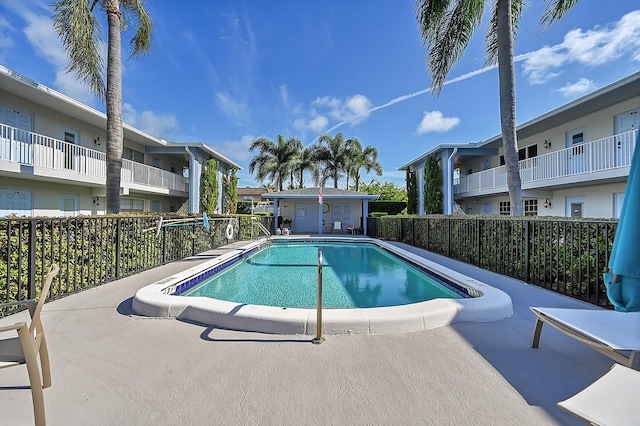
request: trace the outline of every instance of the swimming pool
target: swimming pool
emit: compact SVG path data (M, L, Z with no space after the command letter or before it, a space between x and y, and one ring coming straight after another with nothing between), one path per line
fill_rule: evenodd
M310 309L316 307L317 302L318 260L318 249L323 251L323 308L367 308L404 305L439 298L455 298L470 297L465 290L434 275L423 272L413 265L369 242L364 243L325 241L278 241L244 257L233 265L183 291L175 294L182 296L197 297L201 296L241 303L281 307Z
M510 297L499 290L430 261L393 244L368 238L337 237L312 238L313 244L339 243L335 246L371 244L382 250L382 256L398 258L413 265L400 276L389 275L384 279L399 281L405 279L407 274L421 273L439 277L446 283L445 293L452 292L451 298L438 298L422 301L410 300L400 303L396 301L375 307L359 307L357 301L352 308L338 307L323 310L323 334L380 334L424 330L459 321L492 321L508 317L512 314L512 306ZM273 248L260 251L265 245L264 241L251 242L204 263L140 289L133 298L133 310L139 315L185 319L223 328L281 334L314 334L315 328L316 310L306 307L310 303L304 302L304 307L276 306L265 306L250 300L225 300L198 295L186 296L181 294L197 293L202 281L218 274L223 276L234 269L232 265L241 263L246 260L255 263L263 263L261 259L283 242L311 247L312 258L302 261L291 256L287 261L294 265L314 265L317 271L317 246L310 245L301 238L281 237L273 239ZM379 284L369 285L363 280L354 285L355 268L351 268L351 284L339 280L342 286L351 286L352 291L340 297L354 299L352 294L364 289L364 299L371 298L372 293L383 292L374 288ZM311 299L315 299L316 274L304 285L312 289ZM330 249L323 251L328 263L341 262L343 256L327 256ZM297 290L300 273L294 278L284 278L292 285L288 288ZM406 294L416 293L415 286L400 284ZM367 262L371 260L368 253L365 259L350 262ZM280 269L287 269L296 267L280 265ZM384 270L375 274L379 275L386 274ZM323 291L323 305L325 298L327 293Z

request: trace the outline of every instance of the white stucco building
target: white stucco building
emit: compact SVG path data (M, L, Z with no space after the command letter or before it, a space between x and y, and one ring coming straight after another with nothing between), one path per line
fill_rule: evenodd
M0 65L0 215L35 216L66 216L103 214L105 210L106 156L106 115ZM199 213L200 177L204 166L210 158L219 162L219 179L221 192L221 173L232 168L240 169L239 165L200 142L179 143L166 141L148 134L125 123L123 161L121 179L121 212L174 212L178 210Z
M604 218L619 217L640 121L640 71L518 126L517 131L524 210L526 215ZM472 144L442 144L404 165L400 169L416 173L419 213L423 214L424 165L427 157L432 156L438 160L443 173L444 213L451 214L457 210L456 205L466 214L510 214L510 203L507 188L501 134L481 142Z

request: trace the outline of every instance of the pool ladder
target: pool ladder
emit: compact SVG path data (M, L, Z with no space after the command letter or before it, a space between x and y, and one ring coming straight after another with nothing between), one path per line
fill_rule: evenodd
M317 312L316 333L316 337L312 341L312 343L317 344L323 343L324 339L322 336L322 275L323 253L321 248L318 248L318 273L317 296Z
M254 225L255 226L257 226L261 232L265 235L266 239L270 241L271 235L271 234L265 226L260 222L255 221L253 217L252 218L252 224L251 228L252 240L254 239L253 232Z

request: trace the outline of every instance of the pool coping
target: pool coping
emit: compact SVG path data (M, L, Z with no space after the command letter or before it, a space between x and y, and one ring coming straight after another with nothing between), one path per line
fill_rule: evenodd
M353 241L359 243L370 242L437 273L465 288L475 297L460 299L438 299L400 306L356 309L322 309L323 334L333 335L344 334L380 334L410 332L430 329L457 322L491 322L509 317L513 314L512 299L504 292L384 241L369 238L335 237L272 237L273 240ZM203 297L188 297L171 295L178 284L209 269L229 261L245 252L261 247L266 240L252 241L241 248L235 249L181 272L144 287L137 291L133 298L132 307L135 313L146 316L182 319L227 329L250 331L277 334L295 334L312 335L316 333L317 309L286 308L245 304Z

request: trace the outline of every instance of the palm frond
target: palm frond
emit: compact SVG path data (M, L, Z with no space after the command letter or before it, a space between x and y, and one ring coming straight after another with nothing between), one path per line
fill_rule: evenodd
M567 12L576 4L578 0L548 0L540 22L540 24L545 30L554 23L560 20L564 15Z
M429 33L423 34L423 38L427 43L429 51L427 57L427 68L432 80L432 91L436 96L440 94L450 70L459 59L467 46L475 29L480 25L484 8L485 0L459 0L445 11L440 7L435 11L441 15L434 16L427 29ZM418 18L419 22L424 22L426 18ZM426 27L422 26L421 31Z
M126 18L125 21L133 20L137 21L137 29L134 37L130 40L131 54L132 57L149 54L151 45L152 22L144 6L144 0L121 0L122 9Z
M67 72L73 72L82 83L87 84L92 92L103 100L105 96L105 84L102 75L104 67L104 62L100 48L101 32L99 23L92 11L93 3L90 5L88 0L61 0L53 4L53 13L52 17L53 25L69 58Z
M497 16L498 0L495 1L490 21L485 38L486 44L486 66L491 66L495 65L497 61L498 43L498 36L497 38L498 31ZM512 0L511 11L513 36L514 40L516 39L523 8L524 4L523 0Z

